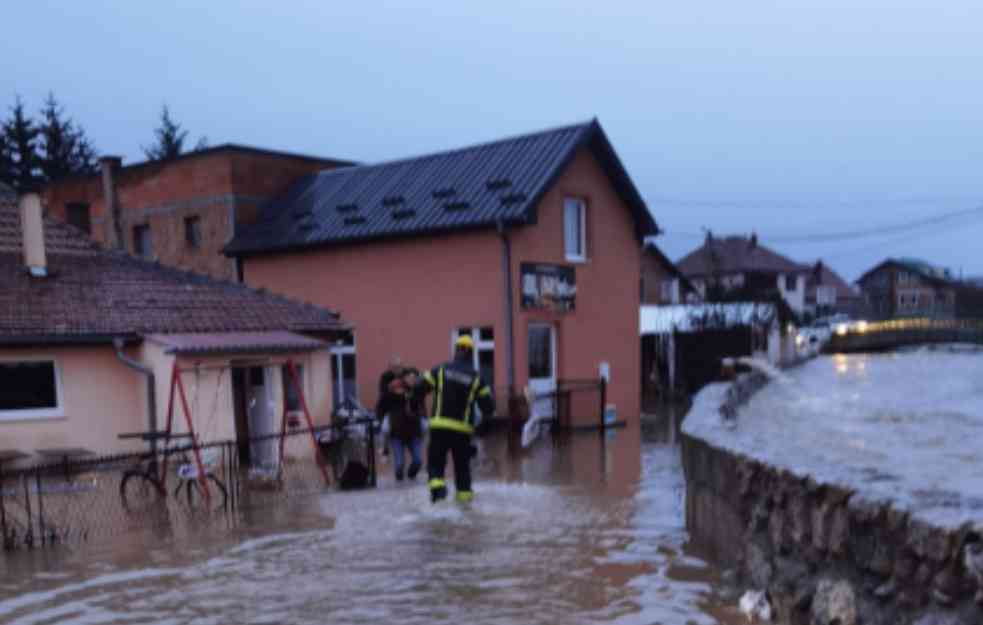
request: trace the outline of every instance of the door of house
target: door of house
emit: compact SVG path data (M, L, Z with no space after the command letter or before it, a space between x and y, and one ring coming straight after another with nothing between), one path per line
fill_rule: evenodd
M553 325L545 323L534 323L529 325L528 340L529 384L536 396L544 396L536 401L534 408L537 414L552 417L556 415L556 404L553 394L557 387L556 364L556 330Z
M247 407L249 426L249 434L251 439L250 450L250 457L252 466L274 468L277 460L278 442L275 436L270 436L277 433L272 397L271 370L263 367L250 367L247 371Z

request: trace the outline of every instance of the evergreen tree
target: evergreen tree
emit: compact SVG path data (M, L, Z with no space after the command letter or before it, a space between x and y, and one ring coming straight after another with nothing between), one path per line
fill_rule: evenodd
M0 191L5 190L2 185L11 185L13 180L13 166L12 155L1 123L0 126Z
M38 129L40 139L38 159L43 176L46 181L56 180L70 174L87 173L95 171L95 151L83 130L63 114L63 109L50 92L41 111L41 119Z
M7 166L9 170L3 182L17 189L25 189L34 186L38 181L40 177L39 161L37 153L37 140L39 131L32 119L25 114L22 100L18 96L10 110L10 118L3 123L2 131L4 138Z
M154 145L142 148L148 160L168 160L179 156L183 151L183 145L188 133L186 130L182 130L181 126L170 117L169 110L166 104L162 107L160 126L154 131L156 141Z

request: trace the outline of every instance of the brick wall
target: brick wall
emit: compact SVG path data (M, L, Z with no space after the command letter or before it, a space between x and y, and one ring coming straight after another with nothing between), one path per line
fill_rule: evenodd
M226 279L235 279L235 262L223 256L220 251L233 235L236 222L249 223L255 219L262 204L285 190L302 176L343 164L339 162L228 146L187 155L172 161L142 163L117 169L115 179L122 219L123 242L127 251L134 252L134 227L146 225L150 227L153 257L162 263ZM68 221L67 207L72 203L89 204L92 239L104 244L110 240L111 223L107 212L101 175L70 178L49 185L44 192L45 205L49 215ZM201 238L198 247L188 244L185 234L185 219L199 219Z

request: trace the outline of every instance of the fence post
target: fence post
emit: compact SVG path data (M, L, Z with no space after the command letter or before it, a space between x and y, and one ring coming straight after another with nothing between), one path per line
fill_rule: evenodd
M368 449L371 486L374 488L377 487L376 456L375 445L375 418L370 418L368 425Z
M35 481L38 504L38 513L40 536L40 544L43 546L46 540L46 530L44 516L43 498L40 467L35 472Z
M33 522L28 481L26 474L22 474L21 481L24 488L25 504L26 516L27 520L26 529L24 540L28 547L33 547Z
M601 376L600 381L600 428L602 431L606 429L605 411L606 405L607 379Z
M5 501L5 497L2 462L0 462L0 532L2 532L2 545L0 549L7 550L8 548L8 532L6 522Z

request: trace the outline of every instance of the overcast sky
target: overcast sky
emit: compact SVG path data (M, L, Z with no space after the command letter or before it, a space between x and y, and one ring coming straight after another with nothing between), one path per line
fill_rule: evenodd
M0 97L11 103L17 93L35 110L50 89L87 130L100 151L142 161L141 144L148 143L163 101L196 137L372 162L598 117L665 233L659 243L675 260L700 243L704 226L721 235L757 230L762 241L890 226L983 205L983 4L979 0L891 1L822 0L683 2L353 2L53 2L34 0L4 6L4 35L0 40ZM972 274L983 274L983 211L932 226L872 238L773 244L777 249L805 263L821 256L851 280L885 256L919 256Z

